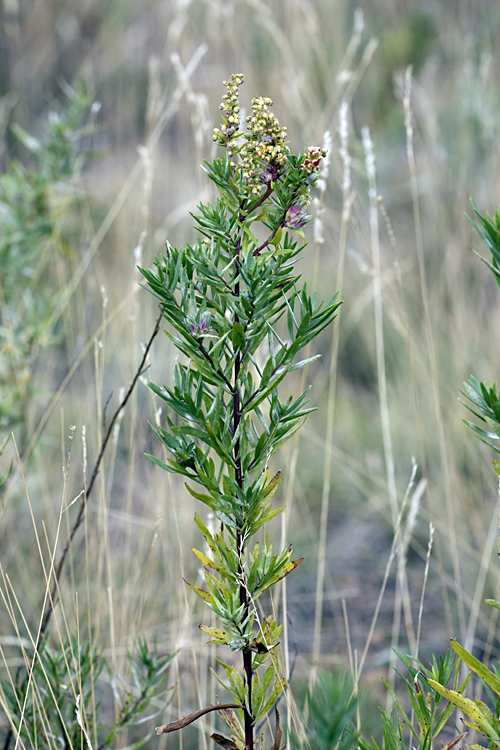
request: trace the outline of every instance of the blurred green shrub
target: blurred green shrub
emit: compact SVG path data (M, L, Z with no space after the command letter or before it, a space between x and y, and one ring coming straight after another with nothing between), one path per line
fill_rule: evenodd
M356 726L356 714L359 704L359 700L353 689L353 683L344 675L338 675L328 672L320 672L314 686L307 689L303 714L308 717L304 722L304 742L299 742L293 737L293 747L309 747L313 750L348 750L355 746L357 737Z
M54 345L57 339L57 328L54 313L60 296L52 270L55 258L68 253L61 231L64 219L68 216L78 194L75 188L75 180L82 168L82 126L90 105L89 97L83 85L75 90L67 105L51 112L44 137L36 138L16 125L12 130L28 152L25 164L18 159L10 160L0 178L0 429L4 433L25 422L28 403L33 393L33 367L40 351ZM24 429L18 441L22 449Z

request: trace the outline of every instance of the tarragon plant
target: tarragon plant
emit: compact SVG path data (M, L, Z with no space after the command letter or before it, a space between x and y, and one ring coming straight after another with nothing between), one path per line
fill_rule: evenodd
M310 217L304 212L326 151L315 146L295 156L286 143L286 132L270 109L271 99L255 97L244 131L240 123L239 90L244 76L234 74L227 83L222 105L222 126L214 131L214 140L223 150L222 157L205 163L205 171L220 193L214 204L201 204L195 220L200 237L196 243L180 250L167 243L165 255L156 259L153 270L141 270L152 293L156 296L168 326L166 333L185 360L175 366L172 384L161 387L150 383L152 390L169 405L165 426L155 430L167 453L166 461L151 457L163 470L186 477L186 490L211 510L221 526L214 534L197 514L194 520L210 552L193 551L205 567L205 588L191 587L218 617L222 627L200 626L212 641L241 654L242 668L221 662L226 677L219 680L232 696L231 703L208 707L156 730L160 734L181 728L215 708L230 728L230 739L214 734L213 739L228 750L253 750L256 723L266 715L285 686L278 668L277 646L281 627L272 616L258 615L256 600L302 562L293 559L290 545L277 553L260 529L282 511L271 504L281 480L281 471L272 474L268 468L272 456L299 428L312 409L307 407L307 393L281 398L278 387L290 372L300 369L320 355L298 359L298 354L332 322L339 304L336 294L328 304L319 304L304 284L300 289L294 263L306 245L302 229ZM278 719L274 746L279 750L280 734Z

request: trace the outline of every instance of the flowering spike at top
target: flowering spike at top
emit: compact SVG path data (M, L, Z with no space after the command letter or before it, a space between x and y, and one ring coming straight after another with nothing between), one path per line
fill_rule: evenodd
M274 104L269 97L257 96L252 101L252 112L246 119L247 129L245 133L240 132L239 88L245 80L243 74L233 74L228 81L223 82L226 89L220 108L222 112L222 124L220 128L214 128L213 142L227 149L227 153L234 177L239 176L242 189L242 195L253 200L257 199L269 191L285 172L290 151L286 145L287 131L286 127L280 127L279 121L269 108ZM315 185L318 179L322 161L327 157L328 149L319 147L309 147L303 155L298 165L307 178L307 188ZM300 209L309 202L307 195L301 195L304 200L301 206L288 206L289 213L283 223L293 229L300 229L307 219ZM240 158L236 164L235 159L238 154Z
M279 121L269 109L273 103L270 98L258 96L252 100L252 114L246 118L248 132L244 135L247 141L243 149L241 168L250 192L257 196L261 191L263 184L268 184L271 180L275 181L286 161L287 155L285 144L287 133L286 127L280 128Z
M228 81L222 81L227 91L219 108L223 112L221 128L215 128L213 132L213 139L215 143L227 148L230 161L237 150L237 145L235 139L237 137L240 125L239 109L239 87L244 82L244 78L243 74L233 74Z

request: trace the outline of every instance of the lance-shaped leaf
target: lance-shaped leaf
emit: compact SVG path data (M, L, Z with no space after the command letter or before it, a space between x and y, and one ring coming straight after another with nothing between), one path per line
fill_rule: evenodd
M196 491L186 483L185 485L190 494L194 497L210 507L221 522L231 527L235 527L235 522L231 515L234 510L231 503L226 500L223 496L213 497Z
M305 558L301 558L294 561L290 560L280 567L278 571L264 582L264 584L258 588L258 596L260 596L265 590L279 581L285 577L301 564Z
M280 470L276 474L265 487L261 495L267 500L265 501L270 501L275 494L282 480L282 475Z
M451 645L453 649L468 667L482 678L487 685L498 695L500 695L500 679L479 660L471 654L456 641L452 639L451 641Z
M196 593L208 604L212 606L216 606L215 600L212 594L189 583L189 582L185 581L190 588Z
M473 701L465 697L456 691L445 688L438 682L428 678L425 678L430 687L447 700L465 713L491 740L500 741L497 731L491 722L491 717L486 715L481 709L480 702Z
M261 680L259 680L258 674L255 674L252 686L252 712L257 720L264 714L263 707L266 702L266 695L275 675L275 669L274 665L270 665L264 673Z
M248 533L252 537L256 532L259 529L265 524L281 513L284 509L284 507L279 508L273 510L270 504L263 512L261 516L257 518L257 520L249 525Z
M212 640L208 641L208 643L227 644L233 639L233 636L218 628L199 625L199 629L210 637Z
M267 701L263 707L260 713L259 717L265 716L269 710L275 702L283 690L286 683L284 679L276 679L273 689Z
M189 493L195 498L199 500L205 504L213 510L215 505L216 501L212 496L202 493L198 492L192 488L185 482L185 486Z
M213 569L220 574L224 571L221 566L216 563L203 553L193 547L191 549L195 555L204 565Z
M245 335L243 327L240 322L234 322L232 330L232 340L233 348L235 351L244 349L245 344Z
M206 526L198 515L199 514L195 514L195 523L200 532L205 539L209 547L213 553L217 556L216 548L217 548L213 537Z

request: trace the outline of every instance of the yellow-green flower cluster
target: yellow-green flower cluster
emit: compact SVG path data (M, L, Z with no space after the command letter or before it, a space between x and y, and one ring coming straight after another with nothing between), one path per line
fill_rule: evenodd
M287 131L285 127L280 127L279 121L270 110L273 103L271 99L259 96L252 100L252 112L246 119L247 132L241 133L240 126L239 88L244 83L243 74L233 74L228 81L223 82L226 92L220 105L222 116L222 126L213 130L213 141L226 149L231 166L243 177L246 195L259 196L266 187L277 181L286 166L288 150L285 145ZM307 182L309 186L316 182L321 162L327 154L326 149L318 147L309 147L301 159L300 166L308 178ZM308 201L308 197L303 196L304 206ZM234 160L239 153L240 160ZM293 217L294 223L298 221L297 217Z
M244 79L243 74L233 74L228 81L222 81L227 91L219 108L223 112L221 128L215 128L213 132L213 141L219 145L227 148L228 156L233 166L232 158L238 149L236 138L239 134L240 120L239 114L240 110L239 103L239 86L243 85Z
M282 167L286 162L286 154L285 141L287 132L285 127L280 128L279 121L269 109L272 104L272 100L264 97L257 97L252 100L252 114L246 118L247 130L245 137L247 141L241 155L242 159L241 169L248 185L250 192L256 195L260 193L264 184L276 179Z

